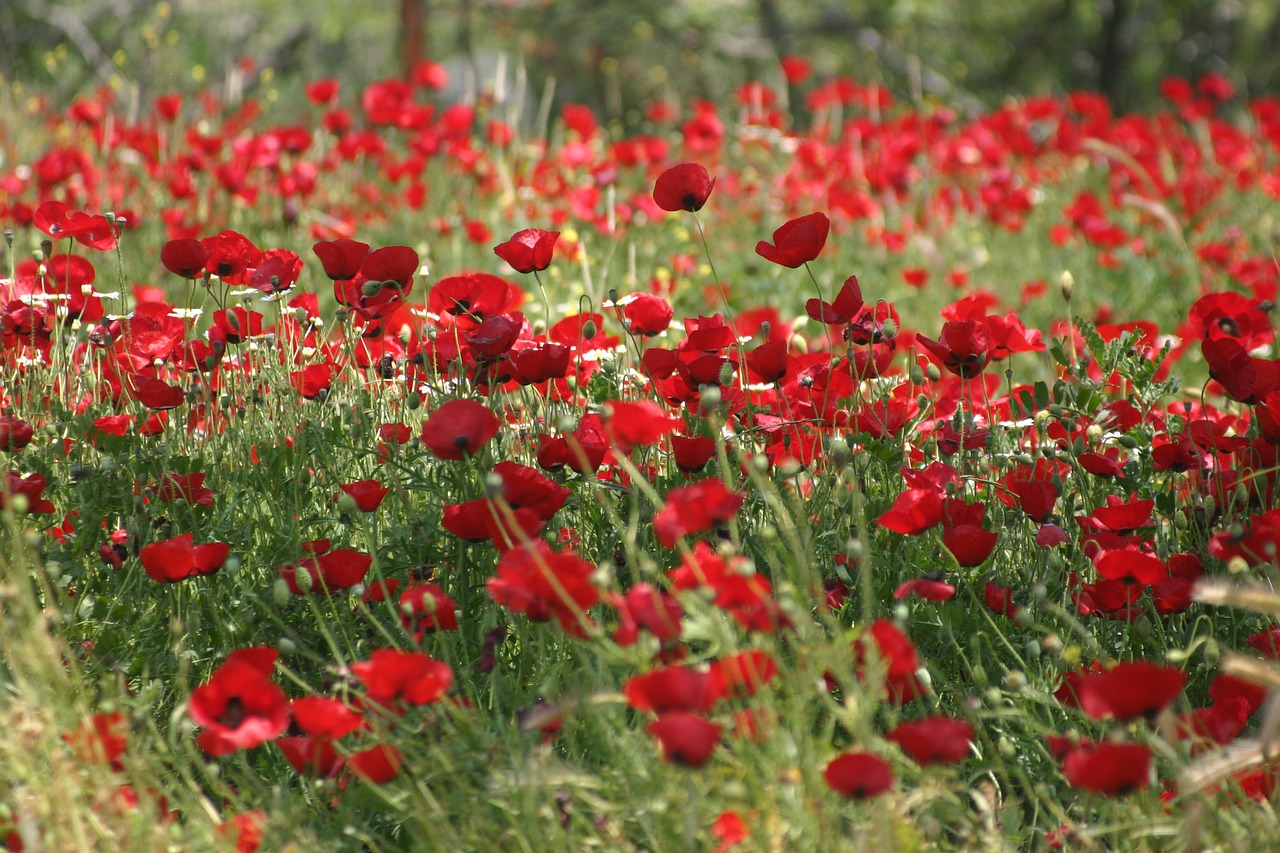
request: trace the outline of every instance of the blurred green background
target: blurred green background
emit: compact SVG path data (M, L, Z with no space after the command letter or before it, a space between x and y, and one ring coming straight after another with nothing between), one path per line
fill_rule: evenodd
M8 0L0 4L0 75L23 90L47 92L57 102L108 84L127 101L214 85L275 98L294 96L305 79L332 75L352 87L401 73L416 54L448 65L453 95L465 98L505 74L506 84L532 94L585 103L626 124L638 121L641 104L654 97L721 98L749 78L779 81L778 57L792 53L810 60L818 77L846 73L862 83L885 83L900 99L939 100L966 111L989 107L1006 95L1057 94L1083 88L1105 92L1121 110L1156 106L1158 82L1167 75L1194 77L1210 71L1226 74L1248 98L1274 91L1280 78L1280 4L1270 0L1007 0L1003 2L804 0L370 0L356 5L347 0Z

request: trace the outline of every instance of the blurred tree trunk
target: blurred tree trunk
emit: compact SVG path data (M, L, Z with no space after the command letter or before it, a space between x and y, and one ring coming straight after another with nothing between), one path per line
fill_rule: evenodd
M759 15L763 31L778 57L784 56L791 52L790 47L790 36L783 21L775 0L758 0Z
M1131 11L1130 0L1112 0L1104 4L1100 44L1098 58L1098 87L1114 105L1122 106L1127 87L1126 82L1128 66L1127 59L1128 45L1124 44L1127 19Z
M410 78L416 65L425 58L425 32L427 4L426 0L400 0L400 30L402 69L404 78Z

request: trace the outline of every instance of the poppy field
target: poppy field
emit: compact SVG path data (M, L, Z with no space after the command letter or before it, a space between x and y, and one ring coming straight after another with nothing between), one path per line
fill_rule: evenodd
M9 850L1256 850L1280 847L1276 816L1280 597L1271 591L1280 543L1280 364L1272 319L1280 278L1280 99L1245 99L1225 77L1165 81L1158 113L1118 114L1095 93L1021 99L975 116L897 100L883 87L816 75L792 57L770 80L745 84L732 102L648 103L639 129L625 129L571 103L532 123L498 100L447 103L438 65L356 91L324 78L291 107L213 92L125 104L105 89L57 110L38 97L0 96L0 450L7 465L1 507L0 837Z

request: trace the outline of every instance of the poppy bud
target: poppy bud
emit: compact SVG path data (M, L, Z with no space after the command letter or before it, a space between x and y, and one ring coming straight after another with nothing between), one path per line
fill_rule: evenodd
M277 607L282 607L286 605L292 596L287 582L282 578L278 578L273 585L272 593L273 601Z
M369 280L364 283L362 287L362 294L366 297L371 298L376 296L384 289L384 281Z
M941 372L937 365L932 363L929 363L926 368L926 374L930 381L939 381L941 377Z
M1059 278L1059 289L1065 302L1070 302L1072 298L1074 289L1074 278L1070 271L1064 271Z
M585 340L590 340L594 338L599 330L594 320L587 320L583 325L581 329L581 337Z

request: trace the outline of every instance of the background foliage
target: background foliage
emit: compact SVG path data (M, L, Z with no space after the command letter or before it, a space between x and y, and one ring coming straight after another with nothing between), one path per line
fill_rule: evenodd
M1153 107L1162 77L1195 77L1207 72L1228 73L1246 97L1272 89L1280 76L1280 57L1271 49L1280 37L1280 6L1259 0L1023 0L1005 3L956 3L933 0L779 2L775 0L486 0L383 0L363 5L358 16L344 0L316 0L304 4L251 0L206 3L195 0L20 0L0 5L0 75L66 97L96 83L110 85L145 102L157 93L231 79L238 86L288 89L302 79L337 75L354 86L399 73L406 49L449 64L455 94L464 96L505 69L512 90L580 101L634 126L642 99L657 97L722 97L746 79L777 73L777 57L793 53L811 61L818 75L849 74L864 83L883 82L902 97L938 98L971 111L998 104L1011 88L1026 96L1090 89L1106 93L1119 110ZM422 26L403 27L402 15L416 15ZM421 46L403 40L406 32L421 33Z

